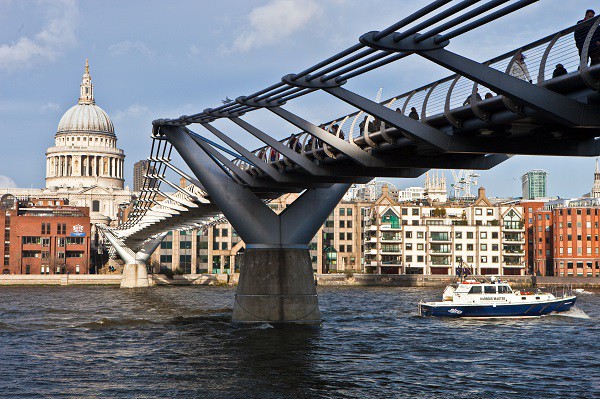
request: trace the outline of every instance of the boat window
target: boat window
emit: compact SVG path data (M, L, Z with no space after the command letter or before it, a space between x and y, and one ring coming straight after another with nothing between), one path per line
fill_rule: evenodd
M487 294L495 294L496 292L496 286L490 285L486 285L488 286L484 286L484 293Z
M508 286L504 286L500 285L502 286L498 286L498 293L501 294L507 294L512 292L510 288Z
M482 287L480 286L472 286L469 292L469 294L481 294L482 292Z

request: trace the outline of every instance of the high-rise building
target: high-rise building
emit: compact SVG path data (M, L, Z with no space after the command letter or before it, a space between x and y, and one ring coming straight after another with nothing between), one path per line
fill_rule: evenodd
M522 196L524 200L528 200L547 197L547 180L548 172L541 170L537 169L526 172L521 178L522 180Z
M143 187L144 181L144 177L146 173L154 173L155 169L151 166L149 171L150 162L147 160L140 160L134 164L133 177L134 182L133 183L133 190L137 192L141 191Z

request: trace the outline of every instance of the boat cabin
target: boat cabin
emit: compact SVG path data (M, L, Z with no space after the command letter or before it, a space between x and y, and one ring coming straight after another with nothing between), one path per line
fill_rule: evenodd
M459 294L512 294L513 292L509 285L505 283L494 284L478 283L470 283L468 284L462 283L456 288L455 293Z

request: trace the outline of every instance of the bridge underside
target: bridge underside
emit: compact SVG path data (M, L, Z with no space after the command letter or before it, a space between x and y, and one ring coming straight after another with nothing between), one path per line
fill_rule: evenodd
M362 35L357 44L299 73L285 76L276 84L230 103L194 115L153 121L153 161L160 171L148 175L149 192L155 192L151 177L178 189L180 196L169 206L190 208L184 212L161 216L165 208L150 208L153 198L142 198L139 212L118 234L131 247L143 247L149 234L183 225L192 226L221 211L247 245L234 308L234 322L318 323L320 319L313 277L308 256L308 244L352 183L366 183L374 177L418 177L431 168L454 169L489 169L515 155L600 156L600 65L587 66L590 45L600 20L592 19L483 63L472 61L446 49L451 39L535 2L523 0L507 5L502 0L491 0L482 5L475 1L437 0L386 29ZM410 56L420 56L457 74L383 102L370 100L342 87L349 79ZM292 100L319 90L356 108L357 112L325 123L312 123L282 107ZM560 46L572 46L572 34L586 40L575 54L577 71L548 79L545 69L552 51ZM279 140L246 121L244 114L261 110L268 111L301 131ZM227 128L214 126L221 120L236 126L265 144L261 147L250 151L233 139ZM275 214L264 202L290 191L303 194L281 214ZM164 180L164 165L188 180L206 195L185 191ZM537 55L539 67L536 83L526 72L519 76L514 73L514 66L523 65L525 51ZM169 163L172 148L176 149L195 177L191 177ZM421 96L420 114L413 105L415 96ZM479 88L491 91L484 100L478 95ZM187 128L194 124L202 129L203 135ZM206 131L224 144L220 144L205 136ZM456 90L461 81L465 81L465 91Z

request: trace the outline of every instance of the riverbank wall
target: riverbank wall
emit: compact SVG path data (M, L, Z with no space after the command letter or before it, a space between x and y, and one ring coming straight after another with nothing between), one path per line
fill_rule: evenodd
M317 274L315 277L317 286L380 286L403 287L444 287L454 280L453 276L394 275L362 274ZM0 286L15 285L60 285L64 286L73 285L85 285L116 286L120 285L122 276L118 274L100 274L96 275L0 275ZM237 285L239 274L192 274L188 275L176 275L170 278L164 275L149 275L150 285L167 286L189 286L196 285L233 286ZM600 289L600 278L590 277L557 277L535 276L503 276L502 280L508 281L515 287L538 287L571 285L575 288L595 288Z

